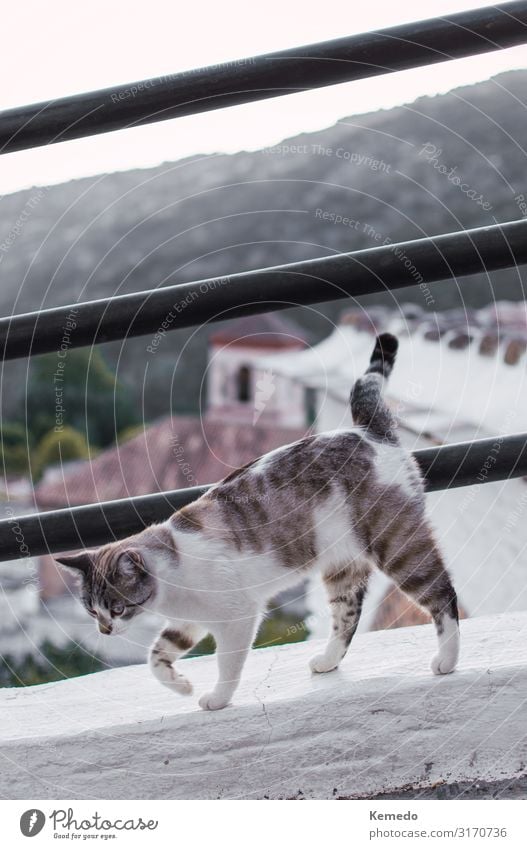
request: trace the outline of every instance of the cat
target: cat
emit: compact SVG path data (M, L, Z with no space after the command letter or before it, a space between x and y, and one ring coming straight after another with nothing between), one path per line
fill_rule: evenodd
M350 399L354 426L351 430L312 435L273 451L231 473L194 502L173 514L169 519L128 538L56 560L82 576L82 601L103 634L118 634L143 610L168 620L148 653L151 670L160 682L178 693L189 694L193 688L176 662L208 632L215 636L219 677L213 691L202 695L198 702L203 709L222 709L229 703L239 683L243 667L268 601L283 590L301 582L314 569L322 573L332 613L331 633L324 651L310 660L312 673L325 673L335 669L343 659L357 627L370 573L376 568L390 577L398 587L431 615L437 631L438 651L430 664L437 675L452 672L459 655L459 631L456 595L425 513L424 485L415 459L400 446L396 422L383 397L383 387L393 367L398 346L397 338L386 332L377 337L368 369L354 384Z

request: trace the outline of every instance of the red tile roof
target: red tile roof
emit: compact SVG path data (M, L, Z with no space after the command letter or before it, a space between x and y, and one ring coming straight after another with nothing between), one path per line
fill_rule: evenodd
M48 473L35 490L37 506L48 509L92 503L211 483L220 479L236 468L281 445L295 441L305 434L305 429L262 426L203 418L176 416L161 421L124 443L106 450L93 459Z
M309 341L309 334L299 325L290 319L274 313L267 313L259 315L252 315L232 320L209 336L209 341L216 345L234 344L255 347L290 348L303 348Z

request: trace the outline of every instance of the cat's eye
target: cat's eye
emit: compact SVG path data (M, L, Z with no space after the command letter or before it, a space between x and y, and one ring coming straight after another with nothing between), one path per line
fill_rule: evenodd
M125 607L124 603L122 602L115 602L112 606L111 610L111 614L115 616L120 616L124 613Z
M87 608L87 612L92 616L96 616L97 615L95 610L91 608Z

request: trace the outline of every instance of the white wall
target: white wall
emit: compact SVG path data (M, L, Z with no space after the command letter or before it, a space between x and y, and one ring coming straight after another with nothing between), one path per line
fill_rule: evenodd
M218 409L230 407L232 411L247 416L248 420L254 421L255 413L259 413L258 419L261 423L270 422L287 427L304 427L306 420L304 393L304 387L299 383L281 375L271 368L267 372L263 365L266 353L257 347L229 345L231 346L212 346L207 374L208 408L211 413ZM245 404L240 404L237 399L237 376L241 366L248 366L251 370L251 399ZM264 410L260 411L255 405L255 400L259 397L262 401ZM264 388L269 386L271 391L267 394Z
M242 684L233 705L220 712L204 713L197 707L197 696L211 687L215 674L214 657L183 661L186 673L195 685L196 694L185 699L161 687L144 666L126 667L44 686L0 691L0 756L0 794L5 798L140 799L291 798L299 794L318 799L392 792L407 786L428 787L440 782L510 779L525 771L525 694L527 690L527 613L462 621L462 655L457 673L435 678L428 668L436 646L432 625L357 635L340 670L326 675L311 675L306 662L319 648L312 643L253 651L248 659Z

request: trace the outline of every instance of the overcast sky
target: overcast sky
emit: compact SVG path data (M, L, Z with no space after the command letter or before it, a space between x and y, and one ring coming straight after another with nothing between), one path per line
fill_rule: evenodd
M190 4L157 0L139 3L128 0L94 0L81 4L65 0L25 0L4 9L0 58L1 109L290 47L490 4L481 0L435 0L427 4L413 0L396 3L391 0L360 4L351 0L320 2L269 0L255 4L247 0L200 0ZM257 149L304 131L313 131L333 124L341 118L411 101L422 95L431 95L527 65L527 48L523 46L507 50L275 99L17 153L0 156L0 194L98 173L154 165L193 154Z

